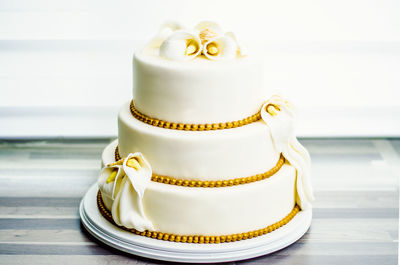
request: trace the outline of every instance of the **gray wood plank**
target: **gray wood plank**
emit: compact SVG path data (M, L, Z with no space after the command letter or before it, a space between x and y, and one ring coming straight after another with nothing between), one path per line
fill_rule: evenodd
M0 197L0 206L3 207L74 207L78 207L82 197Z
M397 152L400 157L400 139L391 139L390 142L394 148Z
M5 218L12 218L16 219L17 218L24 219L31 218L49 218L54 219L54 218L58 219L63 218L79 218L78 208L74 207L0 207L0 219Z
M41 244L54 244L59 243L67 245L82 245L84 244L89 245L98 244L92 240L93 238L86 233L81 230L63 230L59 229L53 230L32 230L28 229L20 230L12 229L10 230L0 230L0 243L7 243L14 244L18 243Z
M249 260L236 262L236 264L242 264L263 265L267 264L284 265L318 265L325 264L323 265L347 264L378 265L393 265L397 264L397 255L306 255L282 255L278 253L257 258Z
M358 242L354 243L350 242L328 243L306 243L298 242L278 252L282 255L292 255L290 256L303 255L345 255L349 256L358 255L393 255L394 251L396 251L397 245L396 243L362 243ZM31 255L101 255L118 253L119 252L100 243L91 245L84 244L82 245L56 244L29 244L23 243L19 244L11 243L0 243L0 253L8 255L23 255L21 254Z
M3 255L2 258L3 264L11 265L24 264L39 264L46 265L61 264L68 265L72 264L99 265L118 265L122 264L131 265L173 264L177 263L169 263L153 261L133 256L128 256L122 254L118 255L98 255L94 256L84 255L69 255L65 256L61 255ZM319 265L324 264L328 265L333 264L340 264L387 265L397 264L397 256L393 255L382 255L378 256L370 255L339 256L327 255L316 255L312 256L302 255L291 256L281 255L279 253L254 259L236 262L238 264L248 264L261 265L266 264L289 265L298 265L302 264L307 265ZM221 265L235 264L235 263L221 263Z
M128 265L151 264L146 262L146 260L142 261L143 262L139 261L134 257L121 254L118 254L111 255L97 255L93 256L87 255L2 255L0 261L5 265L13 265L26 264L37 265L35 264L48 265L60 264L67 265L75 265L79 264L90 265Z
M80 218L65 218L55 219L37 218L29 219L7 218L0 218L0 230L18 229L19 230L23 229L40 230L47 230L52 229L57 230L70 229L74 230L80 229Z
M19 244L11 243L0 243L0 253L7 255L105 255L109 254L110 255L118 253L119 252L109 247L105 247L99 243L100 244L80 245L56 244L52 243L48 244L43 243L39 244L23 243Z
M398 195L398 191L394 189L390 191L377 191L373 190L367 191L345 191L341 190L333 191L318 191L320 190L315 191L315 195L316 199L313 204L313 208L368 208L373 209L378 208L393 208L398 209L399 204Z
M53 197L61 196L60 197L70 196L73 197L82 197L90 186L94 184L97 180L97 174L92 176L83 176L56 178L50 176L41 178L41 181L29 182L30 177L16 178L11 179L11 178L4 179L0 178L0 181L8 181L6 185L0 186L0 196L5 197L5 196L12 197L46 197L44 196Z
M300 239L300 241L309 242L373 242L394 242L398 239L398 235L392 231L398 231L398 218L390 219L367 219L363 218L357 219L322 219L314 218L310 229L304 237Z
M398 230L398 219L355 219L347 218L341 219L337 218L331 219L322 219L314 218L312 222L312 226L309 232L299 241L310 242L391 242L398 240L397 236L394 232ZM52 236L53 230L58 231L68 230L77 231L81 231L82 227L78 218L74 219L44 219L36 218L34 219L0 219L0 230L14 230L17 235L20 230L41 231L43 236L43 242L47 242L47 235Z
M345 208L333 208L335 209L329 208L326 209L322 208L315 208L313 211L313 218L319 219L322 218L328 218L333 219L338 218L343 219L341 218L361 219L372 218L376 219L381 218L388 218L397 219L399 213L397 208L357 208L353 209Z

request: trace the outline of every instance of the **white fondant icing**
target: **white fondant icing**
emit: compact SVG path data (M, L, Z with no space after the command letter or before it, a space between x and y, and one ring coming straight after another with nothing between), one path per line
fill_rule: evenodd
M133 228L139 231L150 230L154 230L153 224L151 222L145 215L143 207L143 199L145 191L151 180L152 172L150 165L144 158L142 154L138 153L130 153L125 159L122 165L109 165L105 163L106 167L102 171L101 175L98 182L100 190L106 199L104 201L107 208L111 210L114 222L119 225L129 228ZM135 169L126 165L127 161L132 157L136 158L140 166L140 169ZM118 170L115 179L108 183L108 179L111 172L114 168ZM110 161L110 163L115 161Z
M283 154L284 156L296 170L296 187L297 193L296 200L300 207L305 210L311 207L311 203L314 199L310 176L311 162L308 151L299 143L295 135L295 115L290 103L279 96L273 96L264 104L261 110L262 119L263 119L270 129L271 134L275 148L279 152ZM275 113L270 114L265 108L270 104L271 104L277 107Z
M180 131L161 128L149 125L138 120L131 115L128 103L121 108L118 118L119 150L122 157L132 152L140 152L144 155L151 165L154 173L179 178L199 180L219 180L250 176L266 172L275 166L281 154L275 149L270 137L264 137L270 135L269 128L261 121L237 128L212 131Z
M201 123L216 123L240 120L257 113L267 97L263 84L263 75L261 62L257 59L248 57L230 61L212 61L199 56L193 60L186 62L169 61L155 55L153 49L146 49L135 54L133 62L133 97L135 101L135 107L142 113L151 117L171 122L200 124Z
M246 232L262 228L281 220L293 209L295 202L295 170L292 166L285 164L278 173L267 179L243 185L219 188L205 188L185 187L152 182L148 185L143 198L144 211L153 224L155 230L173 234L190 235L196 234L205 235L220 235ZM103 163L107 164L114 160L114 151L117 140L106 148L103 154ZM110 197L102 194L105 205L110 205Z

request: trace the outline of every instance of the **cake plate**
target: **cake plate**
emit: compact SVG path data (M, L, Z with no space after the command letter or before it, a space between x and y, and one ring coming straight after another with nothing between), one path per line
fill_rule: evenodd
M194 263L209 263L235 261L252 258L268 254L276 251L288 246L296 241L304 235L310 227L312 216L312 210L301 211L286 225L268 234L254 238L235 242L215 244L196 244L171 242L149 238L131 233L116 227L105 219L98 210L96 198L98 190L97 184L94 184L87 192L81 201L79 210L82 223L89 233L102 242L121 251L148 258L166 261Z

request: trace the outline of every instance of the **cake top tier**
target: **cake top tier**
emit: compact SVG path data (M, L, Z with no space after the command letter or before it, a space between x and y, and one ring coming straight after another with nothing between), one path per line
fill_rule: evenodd
M151 40L145 48L135 53L133 61L133 96L135 108L142 114L150 118L161 120L167 122L190 124L202 124L231 122L244 119L257 113L266 98L262 80L263 72L260 60L254 56L245 56L243 50L232 33L227 33L221 30L216 23L208 22L201 22L193 29L187 30L175 23L168 23L163 26L157 36Z
M246 56L246 51L238 42L233 32L226 32L216 23L208 21L202 21L193 28L187 28L180 24L175 22L169 22L164 24L160 29L157 35L150 42L147 47L149 50L153 50L154 54L172 61L188 61L201 58L211 60L231 60L241 58Z

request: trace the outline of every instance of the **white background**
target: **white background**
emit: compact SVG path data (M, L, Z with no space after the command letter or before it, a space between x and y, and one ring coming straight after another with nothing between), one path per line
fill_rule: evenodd
M1 0L0 5L0 138L46 137L86 137L117 136L117 113L120 106L132 97L132 53L155 34L162 23L167 20L177 20L192 26L201 20L216 20L224 29L234 31L242 41L259 48L259 55L265 57L265 86L271 93L280 92L290 97L298 107L301 117L298 130L301 136L323 137L372 136L400 136L400 1L390 0L378 1L259 1L249 0L241 1L213 0L191 1L177 0L101 1Z

